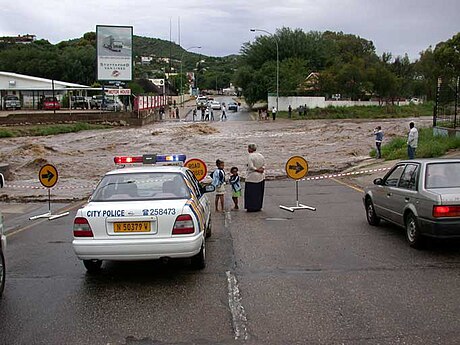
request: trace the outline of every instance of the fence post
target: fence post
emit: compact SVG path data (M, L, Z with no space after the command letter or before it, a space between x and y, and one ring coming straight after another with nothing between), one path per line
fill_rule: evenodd
M455 99L455 105L454 122L454 129L456 129L457 125L458 106L459 92L459 84L460 76L457 76L456 81Z

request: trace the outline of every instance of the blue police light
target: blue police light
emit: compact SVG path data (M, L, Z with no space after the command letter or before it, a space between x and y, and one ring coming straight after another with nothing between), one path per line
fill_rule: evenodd
M156 155L156 162L159 163L167 163L180 162L184 163L186 160L186 155L184 154L174 154L170 155Z

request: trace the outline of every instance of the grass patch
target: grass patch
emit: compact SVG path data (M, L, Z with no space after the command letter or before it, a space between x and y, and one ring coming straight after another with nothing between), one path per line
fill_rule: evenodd
M293 110L291 119L295 120L306 119L335 119L370 118L374 119L383 118L399 118L408 117L431 116L433 112L434 103L430 102L417 105L413 104L401 106L394 105L370 106L335 107L331 106L324 108L316 108L308 109L306 116L302 114L299 116L298 110ZM281 118L288 118L288 112L284 111L280 111L277 115Z
M435 136L433 133L433 128L423 128L419 129L419 136L418 147L416 151L416 158L429 158L442 156L448 151L452 149L460 149L460 137L448 136ZM385 160L406 159L408 158L407 151L407 139L404 137L398 137L393 139L387 144L382 145L382 156ZM372 149L370 153L370 157L376 157L376 150Z
M77 132L85 130L93 130L111 128L111 126L85 123L76 123L74 124L59 124L51 125L29 126L25 126L4 128L0 128L0 138L11 137L36 136L42 136L55 135L59 134Z

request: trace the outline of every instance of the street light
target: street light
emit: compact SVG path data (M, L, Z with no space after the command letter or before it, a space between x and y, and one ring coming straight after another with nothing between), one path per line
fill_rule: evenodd
M257 32L255 31L267 33L269 35L274 38L276 44L277 56L276 78L276 107L277 113L279 110L279 50L278 39L275 35L268 31L261 29L259 29L253 28L249 30L252 32Z
M186 49L185 50L181 55L180 66L180 83L181 101L182 107L184 107L183 90L183 85L182 79L183 81L182 70L182 62L184 54L189 50L194 49L200 49L203 47L199 46L193 46Z

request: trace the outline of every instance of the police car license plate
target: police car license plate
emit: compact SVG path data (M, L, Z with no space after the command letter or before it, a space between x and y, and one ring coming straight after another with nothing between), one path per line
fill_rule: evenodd
M114 225L114 232L117 233L124 233L143 232L150 232L151 230L151 223L149 222L115 222Z

